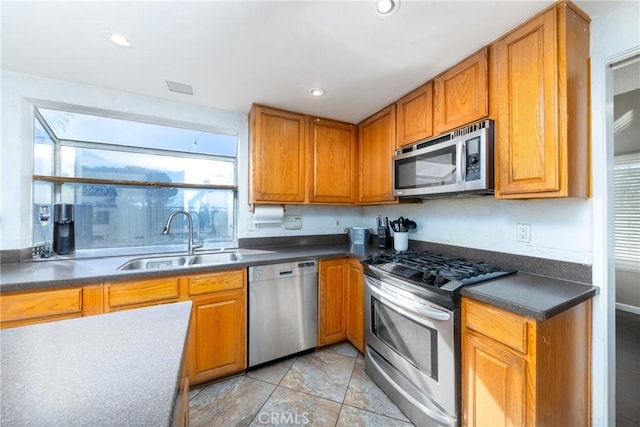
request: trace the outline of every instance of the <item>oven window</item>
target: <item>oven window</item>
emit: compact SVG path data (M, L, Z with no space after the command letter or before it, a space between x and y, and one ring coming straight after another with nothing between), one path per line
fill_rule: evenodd
M438 380L437 357L437 330L421 324L398 313L375 298L372 298L372 333L419 370L436 381Z
M395 161L395 183L397 189L404 189L419 188L448 185L456 183L456 145L451 145L442 149Z

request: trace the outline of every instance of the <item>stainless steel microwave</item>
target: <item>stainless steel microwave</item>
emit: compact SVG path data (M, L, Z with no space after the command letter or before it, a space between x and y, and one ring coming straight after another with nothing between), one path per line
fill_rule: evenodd
M438 197L450 195L454 196L488 194L494 194L494 185L493 120L484 120L440 136L422 141L411 146L396 150L393 159L393 181L394 195L401 197L406 196L423 198Z

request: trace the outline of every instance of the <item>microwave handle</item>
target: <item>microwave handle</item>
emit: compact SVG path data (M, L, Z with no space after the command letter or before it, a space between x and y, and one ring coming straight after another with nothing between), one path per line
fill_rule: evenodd
M466 162L467 158L466 153L466 145L465 140L461 141L459 145L460 149L459 157L460 159L459 164L460 162L459 179L459 183L464 184L466 181L466 169L467 167Z

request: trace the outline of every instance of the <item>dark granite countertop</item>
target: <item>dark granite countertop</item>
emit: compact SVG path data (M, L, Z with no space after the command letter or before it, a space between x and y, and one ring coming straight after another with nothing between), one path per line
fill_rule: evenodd
M2 265L0 273L0 293L13 291L42 289L91 284L112 281L138 279L176 275L194 274L239 268L256 265L314 259L328 259L349 256L363 258L373 250L365 249L359 250L348 245L321 245L283 246L272 249L261 248L257 249L238 249L239 260L211 265L186 266L143 270L117 270L119 266L134 258L145 258L145 256L128 256L74 259L41 260ZM184 253L159 254L156 256L184 255Z
M27 426L120 426L127 425L168 426L172 424L174 402L178 395L180 375L191 310L192 302L181 302L138 309L0 330L0 346L2 355L0 424Z
M109 281L127 280L176 275L204 273L265 264L315 259L323 260L348 256L363 259L380 251L373 241L369 247L354 246L330 241L323 241L323 237L307 236L303 242L284 244L277 238L268 240L263 244L260 239L249 243L259 243L251 248L238 249L240 256L238 260L222 264L142 270L117 270L117 267L137 256L86 259L24 262L13 264L3 264L0 273L0 292L40 289L99 283ZM424 250L494 263L519 270L518 274L463 288L462 295L492 304L505 309L541 320L552 316L596 295L598 289L583 282L591 277L590 266L514 255L420 242L414 242L414 250Z
M509 311L539 320L545 320L593 297L597 294L598 288L590 285L520 272L518 273L475 285L466 286L462 288L461 295L505 309Z

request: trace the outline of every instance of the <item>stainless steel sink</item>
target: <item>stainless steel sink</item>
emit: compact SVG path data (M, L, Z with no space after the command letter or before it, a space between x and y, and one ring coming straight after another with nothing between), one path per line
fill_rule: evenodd
M272 253L273 251L252 249L237 249L225 251L197 253L193 255L155 256L136 258L128 261L117 268L119 270L141 270L171 268L208 265L226 264L235 262L252 255L258 255Z
M190 256L180 256L158 257L139 258L131 260L118 267L118 270L132 270L151 269L172 268L189 265L190 261Z
M237 252L222 252L220 253L196 254L191 257L191 265L204 265L226 263L234 262L239 260L241 258Z

